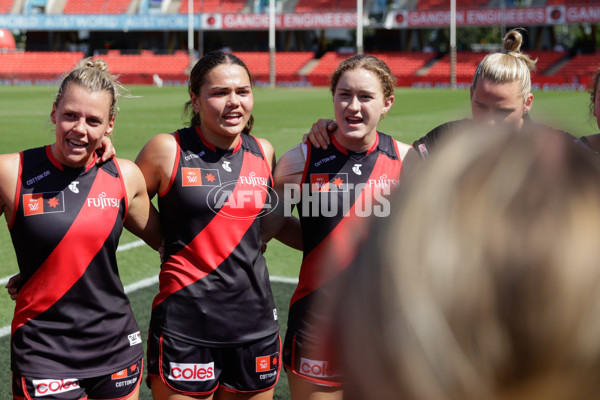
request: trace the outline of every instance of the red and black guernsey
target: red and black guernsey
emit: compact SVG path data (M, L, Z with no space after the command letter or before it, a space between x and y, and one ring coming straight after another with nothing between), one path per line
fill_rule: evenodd
M302 335L309 338L319 334L321 323L325 323L323 309L317 302L327 301L331 286L357 255L359 244L366 234L365 220L374 216L384 217L388 215L390 206L387 196L398 184L402 166L394 138L378 132L375 144L367 152L355 153L344 148L332 137L332 145L325 150L308 145L302 183L302 199L298 205L299 217L301 221L304 251L299 278L299 283L291 299L287 335ZM305 192L310 190L310 196Z
M13 371L23 376L62 378L83 378L104 375L129 366L144 355L138 328L118 274L115 254L128 205L124 184L117 164L113 160L99 166L94 163L85 168L71 168L61 165L52 155L50 146L22 151L14 215L9 227L23 281L17 300L12 326L11 349L11 363Z
M159 277L161 290L154 300L150 327L155 334L165 333L180 340L207 346L223 346L248 342L265 337L278 331L277 316L265 260L261 252L260 225L272 181L271 170L257 139L244 133L235 148L226 150L217 148L205 140L199 128L193 127L174 132L179 148L170 184L165 193L159 193L158 201L165 241L165 256Z

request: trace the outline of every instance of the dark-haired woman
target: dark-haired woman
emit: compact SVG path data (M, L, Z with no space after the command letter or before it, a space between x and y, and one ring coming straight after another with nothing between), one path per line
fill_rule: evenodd
M251 136L253 100L250 72L240 59L229 53L211 52L198 61L191 73L188 90L190 97L185 109L191 113L191 126L169 134L160 134L151 139L141 151L136 161L145 177L150 197L157 195L165 241L164 258L159 277L160 290L153 303L148 350L149 383L155 399L209 399L215 396L221 399L271 399L280 371L280 341L277 315L264 258L261 252L261 226L272 183L271 173L274 162L274 149L268 141Z

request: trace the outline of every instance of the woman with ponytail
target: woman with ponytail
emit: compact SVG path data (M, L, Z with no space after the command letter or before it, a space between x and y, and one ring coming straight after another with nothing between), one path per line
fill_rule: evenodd
M533 60L520 50L522 45L523 37L519 29L514 29L507 33L503 41L503 51L489 54L480 62L475 72L470 90L472 119L453 121L440 125L413 143L413 147L422 157L426 157L439 140L451 133L456 131L470 128L473 124L480 129L486 129L497 127L521 131L526 130L530 131L541 129L561 135L570 135L565 132L539 126L532 121L529 114L533 104L534 97L531 91L531 72L535 70L537 60Z
M149 200L143 176L139 168L129 160L115 158L99 163L96 153L103 139L113 131L121 87L102 60L88 59L83 60L63 78L49 116L55 127L55 143L17 153L0 155L0 214L5 216L16 253L20 274L11 334L11 359L13 399L118 399L137 400L142 372L143 347L140 332L118 274L116 251L123 226L157 250L161 241L158 213Z

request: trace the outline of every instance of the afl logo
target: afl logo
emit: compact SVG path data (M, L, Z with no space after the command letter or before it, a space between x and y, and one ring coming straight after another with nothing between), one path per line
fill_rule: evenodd
M259 218L269 214L276 208L279 202L279 198L273 189L266 185L251 185L249 182L245 184L236 181L224 182L221 186L214 186L207 195L206 200L208 207L216 214L221 215L227 218L238 220L243 220Z
M363 165L361 164L356 164L352 167L352 171L357 175L362 175L362 170L361 172L360 167Z

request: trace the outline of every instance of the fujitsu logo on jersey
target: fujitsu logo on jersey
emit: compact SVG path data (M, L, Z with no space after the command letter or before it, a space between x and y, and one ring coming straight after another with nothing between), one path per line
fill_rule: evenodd
M115 198L109 198L105 192L101 192L97 198L91 198L91 197L87 199L87 206L90 207L102 208L103 209L109 207L113 207L117 208L120 207L120 203L121 199Z
M167 379L179 381L202 381L213 380L215 379L214 370L214 362L204 364L186 363L180 363L170 362L170 373Z
M379 179L369 179L369 182L368 180L370 186L374 186L378 188L392 187L396 187L399 183L398 179L387 178L387 174L382 174Z
M254 186L260 185L261 186L267 186L268 184L268 178L264 177L256 176L255 172L251 172L248 176L240 176L239 178L239 182L243 184L248 184Z
M38 397L53 395L73 390L80 388L78 379L45 379L37 380L33 379L33 384L35 388L35 396Z

